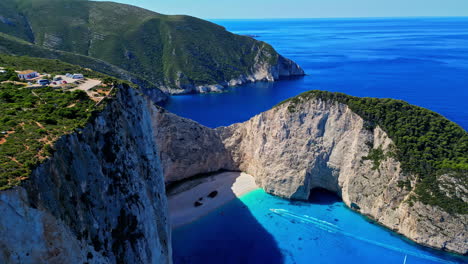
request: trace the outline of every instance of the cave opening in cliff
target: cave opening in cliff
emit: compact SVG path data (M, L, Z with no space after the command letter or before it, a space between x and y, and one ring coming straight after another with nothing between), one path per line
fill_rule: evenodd
M323 188L317 187L318 188L313 188L310 192L308 200L308 202L316 204L322 204L327 205L342 201L342 200L337 194L333 192Z

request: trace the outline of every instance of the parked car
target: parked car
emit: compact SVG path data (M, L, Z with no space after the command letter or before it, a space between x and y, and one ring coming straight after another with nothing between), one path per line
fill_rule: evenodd
M75 74L77 73L73 74L72 78L75 79L83 79L84 78L83 74Z
M50 84L50 81L46 79L40 79L42 80L38 80L37 83L40 85L45 86Z
M63 79L60 77L56 77L52 80L55 81L60 81Z

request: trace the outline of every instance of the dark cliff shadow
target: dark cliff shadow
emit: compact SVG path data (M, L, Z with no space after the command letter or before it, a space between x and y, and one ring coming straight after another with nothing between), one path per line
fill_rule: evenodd
M310 191L310 194L308 200L309 203L324 205L332 205L336 203L341 202L342 200L338 195L331 191L321 188L315 188Z
M197 263L204 264L211 263L234 264L247 263L258 264L267 263L269 264L284 263L284 258L273 237L256 219L249 210L235 195L230 188L225 189L221 188L216 188L219 193L215 198L209 198L207 193L198 193L197 197L202 197L200 208L209 203L210 199L217 199L221 195L227 195L234 200L192 223L173 230L172 236L173 254L173 260L175 264ZM235 181L234 177L227 183L230 187ZM194 203L200 199L194 198Z

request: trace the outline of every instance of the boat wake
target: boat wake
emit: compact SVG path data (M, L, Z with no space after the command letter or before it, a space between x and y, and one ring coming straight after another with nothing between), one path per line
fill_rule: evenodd
M325 231L331 233L339 234L355 239L378 246L407 255L412 256L423 259L441 263L456 264L455 262L452 262L420 253L407 250L389 245L375 241L359 236L350 233L343 230L339 227L331 223L306 215L297 214L284 209L269 209L274 213L290 221L293 221L297 223L302 223L307 228L317 228ZM406 256L405 259L406 262Z

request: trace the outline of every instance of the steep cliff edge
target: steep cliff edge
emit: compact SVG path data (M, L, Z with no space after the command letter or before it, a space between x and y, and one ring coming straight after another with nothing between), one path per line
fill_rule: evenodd
M440 249L466 254L468 250L467 237L467 228L468 218L465 210L449 212L443 208L415 199L417 190L416 186L422 184L418 179L419 175L403 169L404 165L397 159L399 150L394 142L382 128L357 114L347 105L336 100L325 98L311 94L288 101L269 111L256 116L247 122L217 129L236 166L240 169L256 177L257 184L272 194L287 198L306 200L312 189L319 187L327 189L338 194L348 206L392 229L421 244ZM463 201L466 207L467 196L465 187L466 181L466 174L456 177L449 173L439 177L436 183L441 188L447 187L454 201ZM451 183L458 188L450 188Z
M0 258L0 263L171 263L171 237L167 214L167 205L162 170L158 154L158 147L153 137L153 125L151 117L157 110L150 101L138 95L136 90L121 88L117 95L95 119L78 132L63 136L54 145L55 153L51 158L34 170L30 178L17 187L0 192Z
M171 240L164 185L199 174L223 170L241 170L255 176L258 184L268 192L285 198L306 199L314 188L323 188L336 192L348 206L423 245L464 254L468 252L466 202L468 201L465 169L467 141L466 131L436 114L399 101L348 97L340 94L313 92L292 99L243 123L213 130L159 108L134 89L121 87L113 100L83 129L61 137L54 145L55 153L17 186L0 192L0 263L171 263ZM412 147L405 150L405 144L413 140L425 143L412 152ZM404 140L388 123L403 129ZM382 109L380 104L392 110L392 115ZM420 129L431 132L421 137Z

